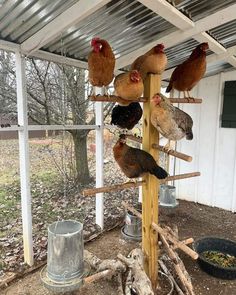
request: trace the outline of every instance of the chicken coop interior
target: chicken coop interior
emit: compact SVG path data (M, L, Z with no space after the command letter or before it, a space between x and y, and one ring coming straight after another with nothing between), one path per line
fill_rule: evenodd
M215 207L232 213L236 212L236 6L235 0L60 0L55 1L43 0L2 0L0 4L0 51L13 53L14 57L16 80L17 122L11 125L1 124L0 135L11 132L17 132L19 148L20 185L23 251L24 261L30 268L35 264L32 219L32 197L30 171L29 132L36 131L52 132L74 130L92 130L95 135L95 185L83 189L83 197L93 199L95 203L95 222L103 231L104 225L104 205L106 193L121 192L126 188L139 190L139 200L142 204L141 213L127 202L122 202L123 209L142 220L141 247L128 258L121 255L115 263L112 271L108 264L98 272L83 279L85 284L105 278L112 272L120 272L124 265L134 270L134 279L136 291L120 291L116 294L164 294L155 291L159 279L158 268L159 242L165 247L172 260L178 260L174 250L178 248L194 260L199 258L197 250L188 245L193 242L190 235L188 240L179 239L174 233L159 225L160 190L165 185L175 189L176 200L174 206L182 200L211 207ZM85 70L91 89L85 99L93 104L95 116L94 122L90 124L33 124L29 122L26 63L29 58L55 63ZM104 135L105 130L112 130L114 144L109 151L117 163L112 172L120 171L130 180L106 185L104 181L105 150ZM182 289L173 294L195 294L189 279L184 276L185 272L177 265L177 271ZM105 121L105 109L108 102L114 102L111 123ZM64 289L52 280L54 291L71 291L70 287ZM141 135L137 136L135 129L136 124L140 125ZM52 258L48 264L54 270L51 263L60 263ZM80 289L81 277L74 287ZM233 268L236 279L236 261ZM166 162L162 163L161 158L164 154ZM55 248L47 246L54 253ZM230 239L236 240L235 233ZM233 254L236 258L236 245Z

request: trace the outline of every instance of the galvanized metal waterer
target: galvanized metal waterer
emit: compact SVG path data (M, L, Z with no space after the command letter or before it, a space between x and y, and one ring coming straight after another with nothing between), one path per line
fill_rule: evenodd
M79 222L71 220L64 221L58 221L48 226L48 246L47 265L41 272L41 278L45 286L49 289L55 292L66 292L76 290L82 285L84 276L88 274L89 270L87 265L85 264L84 259L83 224Z

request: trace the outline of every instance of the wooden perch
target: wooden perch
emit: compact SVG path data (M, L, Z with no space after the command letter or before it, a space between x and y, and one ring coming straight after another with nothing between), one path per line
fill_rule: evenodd
M162 235L168 240L172 243L174 244L174 246L180 249L195 260L198 258L198 253L194 251L176 238L172 235L166 230L162 228L158 225L154 223L152 223L153 230L154 228L158 233Z
M179 180L183 179L188 178L199 176L200 176L200 172L194 172L190 173L180 174L178 175L170 176L164 179L160 180L161 185L162 184L168 182L168 181Z
M164 148L166 147L156 144L152 144L152 147L158 149L158 150L163 152L167 154L183 160L189 162L193 161L192 160L192 157L174 150L168 150Z
M202 103L202 99L200 98L170 98L170 102L173 103L185 103L194 104L198 104Z
M138 181L136 182L128 182L120 184L104 187L89 189L87 189L83 190L83 196L89 196L94 195L98 193L106 193L108 192L120 190L129 188L136 187L140 186L146 182L144 181Z
M112 95L98 95L96 96L91 96L87 97L92 101L101 102L116 102L121 103L125 105L127 105L133 102L145 102L149 99L145 97L140 97L134 100L130 101L131 100L126 100L118 96Z
M145 181L143 179L142 181L130 182L123 183L115 185L104 187L89 189L87 189L83 190L83 196L89 196L94 195L98 193L105 193L129 188L141 186L141 185L145 184ZM171 176L168 177L164 179L160 180L161 185L162 184L170 181L177 180L194 177L199 176L200 176L200 172L192 172L194 173L189 173Z
M124 201L121 202L121 203L124 208L131 212L139 218L142 219L142 214L139 212L134 208Z
M162 146L154 143L153 145L152 143L152 147L169 155L174 156L177 158L181 159L185 161L190 162L192 161L192 157L187 155L183 153L178 152L173 150L169 150L169 151ZM133 135L127 135L127 139L128 137L129 139L139 143L142 143L142 137L137 137Z

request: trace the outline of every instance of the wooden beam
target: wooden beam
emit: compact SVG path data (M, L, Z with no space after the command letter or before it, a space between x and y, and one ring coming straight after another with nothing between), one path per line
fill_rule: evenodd
M187 98L170 98L170 102L173 103L181 103L194 104L198 104L202 103L202 99L200 98L193 98L195 99Z
M211 40L210 48L216 50L215 43L210 39L210 35L206 36L207 35L202 34L213 28L226 23L236 18L235 12L236 8L236 4L233 4L208 16L194 23L196 25L189 29L184 31L180 29L160 37L160 38L126 55L121 57L116 60L116 69L122 68L128 65L139 56L143 54L158 43L163 43L166 48L173 46L191 38L192 37L198 40L206 40L207 36L209 40ZM219 44L217 50L219 50L220 44L216 41ZM172 19L172 24L174 21Z
M159 180L153 175L148 173L142 178L146 181L142 188L143 195L142 196L142 210L143 214L142 233L142 248L146 258L144 266L145 270L149 277L155 290L157 281L157 263L156 263L158 259L157 254L158 247L157 242L157 236L151 227L152 222L158 223L158 202ZM151 99L155 93L160 92L161 84L161 76L157 75L149 74L144 82L144 96L149 98L148 102L145 103L143 107L143 142L142 140L143 150L144 150L152 155L157 162L159 154L158 150L153 148L152 145L153 142L159 142L159 134L156 129L151 123L151 112L152 108Z
M178 28L182 30L184 30L195 27L194 26L194 22L192 21L186 16L172 5L165 0L139 0L140 4L141 3L160 16L168 21Z
M55 18L36 33L21 44L22 51L28 54L42 47L54 39L58 37L61 33L82 20L93 13L100 8L111 1L109 0L90 0L89 2L86 0L80 0L66 10L61 14Z

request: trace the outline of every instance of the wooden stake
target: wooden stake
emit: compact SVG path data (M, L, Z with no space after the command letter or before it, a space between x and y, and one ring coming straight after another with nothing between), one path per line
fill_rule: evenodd
M144 264L144 268L150 279L151 280L153 289L155 290L157 285L157 261L158 259L157 254L158 246L157 241L157 237L156 233L152 229L151 225L153 222L158 223L158 202L159 180L153 175L147 173L143 178L145 181L142 191L143 192L142 199L142 248L146 258ZM152 106L150 102L152 97L155 93L160 92L161 82L161 76L157 75L149 74L145 80L144 85L144 96L149 98L148 102L144 104L143 111L143 150L151 154L156 161L158 160L158 150L153 148L152 145L153 142L159 142L159 134L156 129L151 123L151 112Z
M133 102L145 102L149 99L145 97L140 97L134 100L130 101L131 100L126 100L118 96L113 95L107 96L98 95L96 96L91 96L87 97L92 101L101 102L116 102L120 103L124 105L127 105Z
M200 98L170 98L170 102L173 103L183 103L194 104L198 104L202 103L202 99Z

